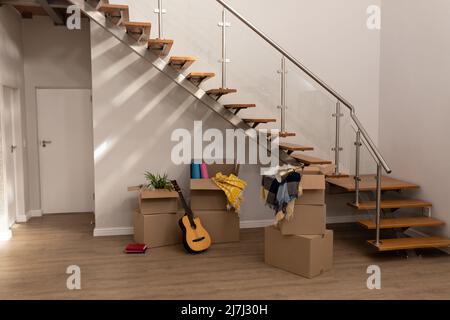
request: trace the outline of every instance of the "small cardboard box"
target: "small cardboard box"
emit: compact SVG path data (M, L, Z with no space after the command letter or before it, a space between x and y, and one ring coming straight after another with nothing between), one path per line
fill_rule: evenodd
M301 196L296 200L296 205L325 205L325 175L303 175L301 179L300 186L303 192Z
M278 227L283 235L314 235L325 234L326 230L326 205L296 205L294 208L294 214L292 218L288 220L284 219L278 223Z
M139 192L139 208L141 213L145 215L150 214L173 213L177 212L178 208L178 193L174 191L164 190L153 190L141 189Z
M232 210L198 210L193 213L198 217L199 217L204 227L210 235L213 243L217 243L238 242L240 239L240 220L238 215Z
M191 190L191 199L190 206L193 211L204 210L226 210L227 206L227 199L224 192L221 190L212 191L214 190Z
M324 235L299 235L283 236L279 230L273 226L265 227L265 263L284 270L309 278L315 277L332 268L333 258L333 231L327 229Z
M149 215L143 214L137 209L134 214L134 238L137 243L143 243L152 248L182 243L182 232L179 226L178 221L185 213L173 213L153 214Z

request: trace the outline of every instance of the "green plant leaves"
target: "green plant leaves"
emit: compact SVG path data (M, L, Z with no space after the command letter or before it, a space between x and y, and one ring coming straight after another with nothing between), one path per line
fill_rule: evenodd
M148 171L146 171L144 175L148 183L147 186L148 189L166 189L171 191L174 189L173 188L172 184L168 178L168 177L167 173L161 176L160 174L154 174Z

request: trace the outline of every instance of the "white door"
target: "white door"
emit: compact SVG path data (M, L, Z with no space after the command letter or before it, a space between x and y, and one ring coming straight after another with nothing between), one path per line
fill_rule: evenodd
M16 220L17 205L16 194L16 163L15 155L17 146L15 139L14 116L14 110L18 99L17 94L19 90L7 87L3 87L3 98L2 119L3 147L4 170L5 191L6 203L5 203L8 214L8 225L10 226L14 224Z
M44 214L59 213L94 212L94 169L93 146L93 129L91 95L91 91L86 89L37 89L38 127L41 197L41 206Z

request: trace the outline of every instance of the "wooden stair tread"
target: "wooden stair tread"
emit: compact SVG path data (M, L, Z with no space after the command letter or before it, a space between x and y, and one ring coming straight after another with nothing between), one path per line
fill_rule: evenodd
M173 56L169 59L169 63L168 64L173 68L178 71L182 71L185 70L191 66L196 60L195 58L186 56Z
M207 93L207 94L220 97L224 95L233 93L237 93L237 91L236 89L224 88L219 88L215 89L211 89L205 92Z
M190 81L195 85L197 86L199 85L203 82L213 77L215 77L215 73L208 73L192 72L185 78Z
M382 176L382 191L420 188L418 185L396 179L386 176ZM355 192L355 182L353 174L352 176L335 178L331 177L327 178L326 181L331 184L341 188L349 192ZM360 191L372 191L376 190L376 182L375 175L362 175L360 183Z
M246 118L242 120L248 123L265 123L276 122L276 119L272 118Z
M151 23L149 22L142 22L130 21L126 21L128 22L123 22L123 25L126 27L132 27L147 28L151 27Z
M125 11L129 10L129 6L128 5L114 4L110 4L100 3L97 8L98 11L104 13L112 14L116 13L120 13L120 11Z
M375 246L375 240L369 240L368 243L373 246L379 251L407 250L408 249L434 248L439 248L446 247L450 246L450 239L443 237L426 237L412 238L408 237L408 238L382 239L380 242L379 246Z
M307 165L315 165L328 164L332 164L332 162L331 161L322 159L308 155L295 153L290 155L292 156L291 157L302 163L306 164Z
M284 142L279 144L279 148L283 150L290 151L311 151L315 149L312 147L299 145L291 143L284 143Z
M296 133L292 132L280 132L279 135L280 137L284 137L284 138L288 137L292 137L296 136Z
M158 55L164 56L168 55L173 45L174 41L175 40L167 39L150 39L148 42L148 49L155 51L156 51L160 54Z
M384 209L412 208L416 208L431 207L432 203L425 201L414 199L396 199L392 200L381 200L381 208ZM376 201L360 201L358 205L354 203L349 203L349 205L359 210L371 210L376 209Z
M256 107L256 104L228 104L223 106L227 109L243 109L252 108Z
M422 216L418 217L408 217L392 218L388 218L380 219L380 228L383 229L403 228L416 227L427 227L440 226L445 224L443 221L437 220L433 218ZM358 221L358 224L366 228L371 230L376 229L375 221L371 220L364 220Z

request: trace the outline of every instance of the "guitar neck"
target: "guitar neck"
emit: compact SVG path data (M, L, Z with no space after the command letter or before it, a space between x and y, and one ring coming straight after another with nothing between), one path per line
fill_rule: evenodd
M184 208L186 214L192 219L194 218L194 215L191 209L188 205L185 199L181 190L181 189L176 182L177 181L172 181L173 186L174 184L175 189L179 195L181 202Z

